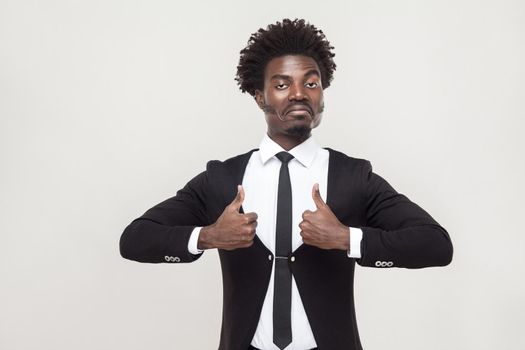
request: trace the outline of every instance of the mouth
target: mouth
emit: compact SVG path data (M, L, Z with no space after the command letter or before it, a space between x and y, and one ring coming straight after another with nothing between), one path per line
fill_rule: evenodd
M306 107L294 107L290 109L284 114L296 117L303 116L309 117L311 118L312 117L312 113L310 109Z

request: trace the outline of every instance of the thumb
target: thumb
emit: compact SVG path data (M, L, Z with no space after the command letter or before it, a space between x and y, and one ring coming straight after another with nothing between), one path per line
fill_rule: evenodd
M244 200L244 190L242 186L243 185L237 185L237 194L233 201L230 203L230 207L236 211L238 212Z
M322 198L320 192L318 183L315 183L312 190L312 196L317 209L319 209L326 206L326 204Z

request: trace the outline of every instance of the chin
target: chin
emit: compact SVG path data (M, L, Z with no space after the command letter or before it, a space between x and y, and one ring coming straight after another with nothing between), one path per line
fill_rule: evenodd
M297 136L299 137L303 137L309 135L311 131L311 128L307 126L302 125L298 125L290 128L286 130L289 135Z

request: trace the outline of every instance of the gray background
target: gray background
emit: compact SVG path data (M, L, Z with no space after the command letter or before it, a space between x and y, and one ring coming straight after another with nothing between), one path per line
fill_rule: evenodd
M238 56L253 31L285 17L304 17L324 31L335 48L337 68L333 85L325 91L326 108L321 126L313 131L318 143L373 162L374 170L432 215L451 234L456 252L451 266L419 270L356 268L356 313L365 349L525 349L522 315L525 311L524 242L522 225L525 169L524 162L524 3L519 1L295 1L260 3L244 1L189 2L182 5L174 1L1 1L0 8L0 349L212 349L218 347L222 294L218 252L208 250L196 264L141 264L121 259L117 242L125 226L150 207L171 196L212 159L224 159L258 146L266 127L264 117L250 96L240 93L234 80Z

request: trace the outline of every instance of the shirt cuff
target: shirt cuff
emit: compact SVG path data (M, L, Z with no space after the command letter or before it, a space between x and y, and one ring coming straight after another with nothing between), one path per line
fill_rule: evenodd
M188 251L192 254L196 255L201 254L204 250L199 249L197 248L199 235L202 228L203 227L195 227L191 234L190 238L188 242Z
M363 234L362 230L360 228L350 227L350 248L347 252L348 257L351 258L355 258L357 259L361 258L361 242Z

